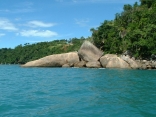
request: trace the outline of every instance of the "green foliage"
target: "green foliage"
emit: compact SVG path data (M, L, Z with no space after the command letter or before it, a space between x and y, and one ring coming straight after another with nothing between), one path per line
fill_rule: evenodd
M4 48L0 49L0 63L5 64L23 64L29 61L35 60L49 55L56 54L64 53L74 51L78 51L78 50L82 44L84 40L88 39L87 38L81 37L80 39L76 38L73 38L69 40L64 39L60 40L56 40L49 42L43 42L32 44L27 43L23 45L19 45L17 46L13 49Z
M105 21L96 29L91 28L92 34L92 36L94 44L101 49L106 53L115 53L122 54L124 51L129 50L132 52L135 57L142 58L147 58L152 54L156 54L156 46L155 48L156 42L156 19L155 21L156 15L156 0L140 0L141 4L140 5L136 2L133 6L128 4L129 5L124 5L123 10L123 12L115 14L115 19L111 21Z
M96 29L93 28L89 30L92 31L92 37L85 38L83 37L79 38L81 39L75 38L73 38L68 40L64 39L60 40L56 40L49 42L44 42L32 44L27 43L23 45L19 45L13 49L8 48L4 48L0 49L0 63L19 64L23 64L29 61L41 58L48 55L64 53L78 50L85 39L89 40L93 43L100 49L107 53L121 54L127 50L130 50L133 54L133 56L140 58L149 58L152 54L156 54L156 46L155 48L156 42L156 0L140 0L141 4L139 5L136 1L133 6L128 4L123 6L123 12L115 14L115 19L111 21L106 20Z

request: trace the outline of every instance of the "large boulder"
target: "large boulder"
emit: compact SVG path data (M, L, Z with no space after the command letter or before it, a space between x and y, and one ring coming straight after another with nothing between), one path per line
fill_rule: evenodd
M128 63L125 62L125 61L118 57L112 57L111 59L110 57L108 64L107 63L106 68L130 68Z
M124 55L122 55L121 58L122 59L128 63L132 69L136 69L140 68L140 66L139 63L138 65L136 61L132 59L128 56Z
M83 60L87 62L92 61L98 61L99 59L103 54L104 53L100 50L98 48L88 41L85 41L82 45L78 52L79 57Z
M117 55L113 54L107 54L105 55L100 58L100 62L102 66L102 67L106 68L107 65L110 59L110 58L117 57Z
M100 62L98 61L90 61L92 62L87 62L86 65L86 67L91 68L100 68L101 66Z
M58 54L47 56L37 60L31 61L21 66L24 67L61 67L66 64L73 64L79 62L79 57L77 52L69 52L71 53Z
M103 67L108 68L130 68L129 64L120 58L116 56L118 55L110 54L106 54L106 55L100 58L100 62Z

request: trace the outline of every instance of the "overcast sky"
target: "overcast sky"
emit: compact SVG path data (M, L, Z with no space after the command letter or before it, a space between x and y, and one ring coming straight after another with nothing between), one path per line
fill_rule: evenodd
M123 4L134 4L135 2L139 2L139 0L0 0L0 48L13 48L20 44L31 43L50 41L58 39L67 39L76 37L78 38L91 36L90 29L98 27L104 20L113 20L116 13L119 13L123 11Z

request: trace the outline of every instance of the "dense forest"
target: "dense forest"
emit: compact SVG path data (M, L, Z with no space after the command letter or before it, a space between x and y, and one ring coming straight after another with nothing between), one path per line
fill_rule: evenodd
M132 53L134 57L142 59L144 58L148 59L152 54L156 54L156 0L140 0L140 4L137 3L137 1L134 5L130 5L128 4L123 6L123 12L115 14L115 19L110 21L105 20L97 29L92 28L91 30L94 43L97 47L101 49L106 53L114 53L121 54L126 51L128 51Z
M73 38L68 40L64 39L60 40L56 40L49 42L43 42L31 44L27 43L23 45L19 45L13 49L9 48L4 48L0 49L0 63L3 64L23 64L29 61L41 58L48 55L64 53L74 51L78 51L83 42L86 38L82 37L80 39L76 38ZM86 39L90 39L89 37Z
M108 53L122 54L126 51L127 51L131 52L134 57L141 59L147 59L152 55L156 54L156 46L155 48L156 42L156 0L140 0L140 1L139 5L137 2L132 5L126 4L123 8L123 12L115 14L115 19L110 21L106 20L98 27L95 30L94 28L90 29L92 32L92 36L87 38L81 37L80 39L76 38L68 39L56 40L49 42L43 42L32 44L27 43L23 45L19 45L13 49L9 48L4 48L0 49L0 63L5 64L23 64L29 61L41 58L42 57L49 55L69 52L72 51L77 51L80 47L84 40L89 40L96 45L99 49L103 50L105 54Z

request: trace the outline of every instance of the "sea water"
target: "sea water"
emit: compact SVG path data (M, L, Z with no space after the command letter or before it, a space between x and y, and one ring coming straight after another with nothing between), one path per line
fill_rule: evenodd
M117 69L98 69L76 68L23 68L17 65L0 65L0 117L156 117L156 70L139 70Z

